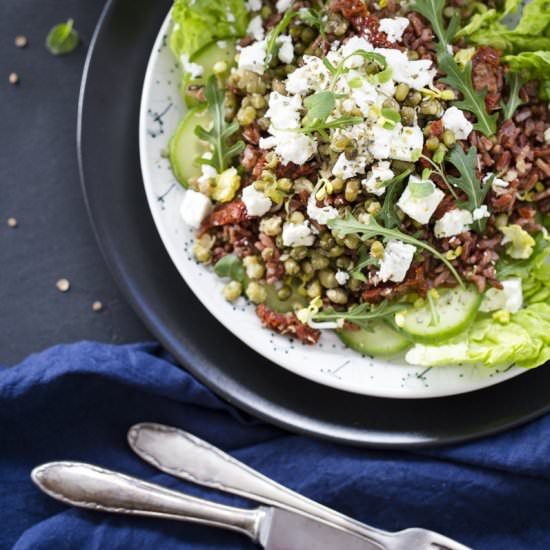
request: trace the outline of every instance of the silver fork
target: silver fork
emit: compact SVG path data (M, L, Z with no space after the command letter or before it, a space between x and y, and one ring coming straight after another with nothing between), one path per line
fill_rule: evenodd
M410 528L395 533L382 530L369 526L317 503L275 482L204 441L182 430L153 423L143 423L133 426L128 433L128 441L132 449L147 462L168 474L190 482L237 495L318 519L377 544L386 550L472 550L467 547L445 536L433 531L421 528Z

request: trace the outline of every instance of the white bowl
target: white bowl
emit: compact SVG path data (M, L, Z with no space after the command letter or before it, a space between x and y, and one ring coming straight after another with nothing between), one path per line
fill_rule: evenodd
M362 356L346 348L335 334L329 331L324 332L318 345L306 346L262 328L253 308L242 299L233 305L223 299L222 291L224 284L212 271L196 263L191 253L195 233L182 222L178 210L185 191L177 182L164 155L170 138L186 110L178 91L181 74L177 63L166 44L170 21L168 16L160 31L151 55L144 83L140 117L140 152L143 178L149 206L163 243L183 279L213 316L248 346L278 365L313 381L342 390L367 395L392 398L430 398L464 393L490 386L525 372L517 367L500 370L468 366L454 366L433 368L413 367L400 360L386 360Z

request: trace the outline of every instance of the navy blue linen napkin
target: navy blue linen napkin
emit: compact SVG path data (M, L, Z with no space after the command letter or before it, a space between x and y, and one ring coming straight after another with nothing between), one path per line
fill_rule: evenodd
M227 503L251 505L245 501L185 484L150 467L134 456L125 443L128 427L139 421L161 422L183 428L224 449L256 469L299 492L358 519L392 531L415 525L436 529L478 549L550 549L550 416L500 436L451 448L413 452L396 452L356 449L292 435L256 421L232 409L176 365L156 344L119 347L87 343L57 347L31 357L16 367L0 368L0 548L26 550L204 549L250 549L254 546L239 535L192 525L102 514L68 508L40 493L29 480L30 469L43 462L55 460L86 461Z

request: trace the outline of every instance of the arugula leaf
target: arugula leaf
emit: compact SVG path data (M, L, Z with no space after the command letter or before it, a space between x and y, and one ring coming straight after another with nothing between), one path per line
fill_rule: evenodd
M383 186L387 188L386 194L383 205L378 216L383 220L385 227L390 229L398 226L401 222L396 210L396 204L398 197L403 190L404 186L403 180L411 174L412 170L408 169L392 179L383 182Z
M364 328L368 328L369 323L375 320L391 317L410 306L404 304L390 303L385 301L376 306L368 303L358 304L351 307L345 312L337 311L333 308L328 308L316 314L312 319L316 322L338 321L341 320L350 322Z
M325 120L334 109L336 104L336 96L333 92L326 90L314 94L305 98L303 103L308 110L307 117L309 121L313 122L318 119Z
M235 134L239 129L239 125L237 121L227 124L225 117L224 101L225 97L223 89L219 87L215 76L211 76L205 88L205 94L209 111L212 117L213 123L211 130L207 130L200 126L195 127L195 134L201 139L209 143L213 146L213 155L212 159L207 159L203 158L199 159L199 163L211 165L221 174L228 166L232 158L239 155L245 148L245 143L241 140L231 144L228 139Z
M367 246L363 245L361 248L359 258L359 262L350 273L351 277L352 277L363 282L367 282L367 277L361 272L364 268L370 265L375 265L379 264L379 260L371 256L369 250Z
M464 192L469 199L466 201L462 201L458 203L461 208L466 208L471 212L481 206L491 186L494 176L490 178L484 183L479 181L476 176L477 160L477 150L475 146L471 147L466 155L463 150L459 145L455 145L448 154L446 160L454 166L460 172L460 177L447 176L452 185ZM474 222L474 229L479 233L483 232L487 220L486 218Z
M78 33L74 28L74 19L69 19L66 23L62 23L55 26L50 30L46 40L46 46L49 52L55 55L63 55L73 52L78 45L80 39Z
M220 278L227 277L238 282L243 283L246 277L246 273L241 259L233 254L228 254L219 260L214 267L214 271Z
M351 234L358 234L362 236L362 240L374 239L380 237L387 239L396 239L425 250L444 263L462 288L466 288L459 274L454 267L446 257L426 242L417 239L396 229L390 229L382 226L371 216L368 224L361 223L350 214L345 219L336 218L329 221L328 226L343 236Z
M477 120L473 127L488 137L496 133L497 122L498 114L489 114L486 109L485 100L487 93L486 89L480 92L475 90L472 83L472 63L468 62L463 72L452 56L447 52L442 52L439 56L439 67L447 76L441 79L444 82L461 92L464 99L453 103L460 109L469 111L475 115Z
M401 122L401 116L399 112L393 109L389 108L382 108L381 114L384 119L384 123L383 125L384 129L389 130L393 130L397 124Z
M318 132L322 133L322 131L350 126L361 123L364 121L362 117L345 116L328 122L320 120L305 127L287 130L290 131L294 131L306 134Z
M524 82L520 75L516 73L508 73L505 78L509 88L509 98L506 104L503 100L501 103L505 120L511 119L518 107L524 103L519 94Z
M266 63L269 63L273 57L277 48L277 39L280 35L286 31L292 20L298 13L293 7L290 10L286 12L284 16L281 20L271 31L268 36L266 47Z
M301 8L298 13L299 19L307 25L313 28L317 28L321 36L325 36L325 33L323 17L323 12L320 10L316 10L312 8Z
M448 26L445 27L443 15L443 11L446 5L446 0L417 0L411 9L421 14L430 22L435 33L439 41L438 50L446 51L447 44L451 44L459 26L459 18L455 15L451 20Z

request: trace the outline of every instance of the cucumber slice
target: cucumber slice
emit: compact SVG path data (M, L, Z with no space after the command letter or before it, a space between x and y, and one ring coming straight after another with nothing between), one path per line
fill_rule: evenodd
M229 68L235 64L236 44L234 40L225 40L211 43L205 46L198 51L191 57L191 61L200 65L204 68L204 72L200 79L206 82L213 73L213 67L218 62L225 62ZM220 47L219 43L224 44L224 47Z
M188 187L188 183L189 179L200 176L201 172L201 167L194 162L196 158L201 156L208 151L208 146L197 137L194 132L195 128L199 125L207 128L211 122L211 116L204 106L200 106L188 111L178 127L170 142L169 149L169 157L173 172L177 179L184 187Z
M381 356L392 356L404 351L411 345L411 341L403 335L383 321L375 321L370 326L372 330L361 329L357 331L344 330L337 332L340 338L348 347L364 355Z
M472 287L466 289L456 288L442 291L434 304L440 320L437 324L432 324L432 318L429 306L427 303L419 307L407 310L400 313L405 321L398 326L415 341L423 343L436 343L457 335L465 331L474 319L481 303L481 295Z
M278 313L286 313L294 311L294 305L298 303L300 307L306 307L309 301L295 290L287 300L280 300L277 296L277 289L272 285L266 285L267 296L265 304L270 309Z

